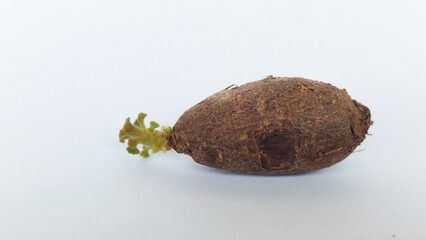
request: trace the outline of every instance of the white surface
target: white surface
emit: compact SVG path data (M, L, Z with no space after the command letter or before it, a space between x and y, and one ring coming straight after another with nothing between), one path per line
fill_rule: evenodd
M0 9L0 239L10 240L89 239L326 239L426 239L425 142L426 18L424 1L145 1L23 1L1 0ZM118 143L118 132L127 116L135 118L140 111L148 113L148 121L155 120L164 125L172 125L185 110L210 95L234 83L239 85L271 75L278 76L298 76L329 82L341 88L346 88L352 97L371 108L374 123L369 136L359 149L364 149L331 168L304 175L271 177L239 175L221 172L193 163L190 157L172 152L156 154L147 160L126 154L125 145Z

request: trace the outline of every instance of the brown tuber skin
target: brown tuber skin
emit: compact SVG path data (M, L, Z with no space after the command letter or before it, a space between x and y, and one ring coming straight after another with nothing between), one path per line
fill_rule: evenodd
M351 98L346 92L326 83L300 78L283 78L271 76L262 80L245 84L239 87L223 90L207 98L185 112L172 129L163 127L162 131L154 130L159 125L153 121L148 130L143 123L146 114L141 113L134 125L127 121L120 133L120 141L129 140L128 152L134 154L140 153L136 146L141 143L145 145L141 155L147 158L150 148L155 152L161 150L165 151L172 148L179 153L190 155L197 162L207 166L230 171L244 173L278 175L299 174L331 166L341 161L353 152L356 147L363 141L371 123L369 109Z
M189 109L182 115L173 128L173 132L170 138L170 146L178 152L189 155L198 163L212 167L242 173L271 174L299 174L327 167L341 161L353 152L356 147L364 140L371 122L369 109L363 105L351 99L345 90L341 90L329 84L301 78L282 78L270 76L266 79L245 84L239 87L221 91L211 96Z

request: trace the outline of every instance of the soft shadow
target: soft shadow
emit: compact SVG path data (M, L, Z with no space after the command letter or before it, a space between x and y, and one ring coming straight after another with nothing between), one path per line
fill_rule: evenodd
M195 164L192 168L197 171L202 171L210 174L214 174L230 176L245 176L265 178L276 178L295 177L299 177L310 176L321 175L330 171L335 171L330 167L321 169L305 173L298 174L276 175L260 174L252 173L234 172L207 166L194 162Z
M294 175L263 175L236 173L213 168L202 165L193 162L184 165L178 169L170 169L166 171L168 180L165 183L178 192L185 192L185 194L206 196L215 198L218 197L228 199L232 199L238 201L242 199L267 199L271 201L292 199L296 201L310 199L314 197L325 199L339 198L348 194L348 189L354 196L364 190L358 187L356 182L350 180L348 175L341 174L339 167L332 167L302 174Z

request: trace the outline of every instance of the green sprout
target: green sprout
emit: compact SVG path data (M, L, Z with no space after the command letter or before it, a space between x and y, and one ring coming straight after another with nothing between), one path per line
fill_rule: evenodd
M150 128L145 128L144 119L148 115L144 113L140 113L137 118L133 124L130 122L130 118L127 118L123 127L120 131L119 136L120 142L124 143L128 139L128 145L127 150L129 153L134 155L139 154L146 159L149 155L149 150L152 150L153 154L159 152L160 150L164 152L170 150L171 148L168 143L168 139L172 132L172 127L161 126L161 130L154 130L160 126L160 125L154 121L150 121ZM140 151L137 146L142 143L142 151Z

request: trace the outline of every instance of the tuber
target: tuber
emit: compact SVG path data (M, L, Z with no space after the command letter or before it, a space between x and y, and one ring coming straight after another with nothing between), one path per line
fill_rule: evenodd
M265 79L222 90L200 102L185 112L172 128L163 126L160 131L155 129L160 126L152 120L148 129L143 122L147 114L141 113L133 124L127 119L119 134L120 142L128 141L127 152L145 157L149 157L149 149L154 153L173 149L177 152L189 155L198 163L215 168L236 172L245 173L278 175L303 173L331 166L345 159L364 139L372 122L369 109L351 98L344 89L339 89L329 84L302 78L285 78L269 76ZM140 144L144 145L141 150L136 147Z

